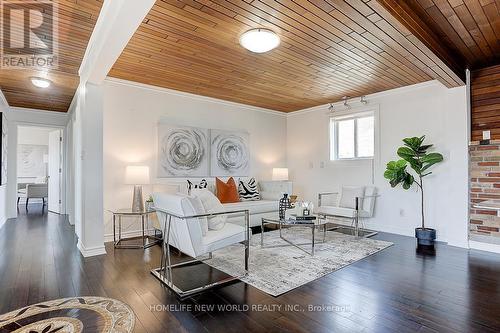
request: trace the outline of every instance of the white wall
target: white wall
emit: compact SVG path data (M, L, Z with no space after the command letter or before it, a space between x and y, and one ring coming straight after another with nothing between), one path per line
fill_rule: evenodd
M286 165L286 118L284 114L239 104L132 83L107 78L104 84L104 209L130 207L132 198L132 187L124 184L125 166L132 164L148 165L151 171L152 183L168 183L185 180L173 179L156 179L157 125L160 121L173 124L216 129L243 130L250 132L251 166L251 175L259 179L271 179L272 168ZM105 216L105 232L108 240L112 231L111 216L108 212ZM145 186L145 195L151 192L153 186ZM126 226L125 230L137 229L138 224L131 227Z
M8 217L6 204L7 202L7 184L1 185L0 183L0 228L2 228ZM1 90L0 91L0 112L6 112L8 109L8 105L5 99ZM0 114L1 117L3 115L1 114ZM7 182L8 184L8 180L7 178Z
M435 80L430 82L367 96L369 107L379 107L379 143L373 165L373 180L381 195L377 200L375 218L366 221L367 226L374 229L407 235L414 235L414 228L420 224L419 203L419 194L414 190L406 191L400 188L392 189L383 177L386 163L397 158L396 149L402 145L401 138L426 134L428 142L435 144L436 151L442 152L446 160L434 168L432 175L425 178L427 225L438 229L438 239L459 246L467 247L467 203L468 169L466 94L465 87L447 89ZM342 184L372 184L372 161L329 161L329 117L326 106L290 114L287 120L287 162L295 190L303 198L317 203L317 192L338 190Z
M18 129L18 144L44 145L48 146L49 136L49 132L56 130L55 128L43 127L20 126Z

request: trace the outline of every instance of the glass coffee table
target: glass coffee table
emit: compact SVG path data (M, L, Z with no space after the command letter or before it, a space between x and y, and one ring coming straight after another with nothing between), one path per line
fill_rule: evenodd
M314 256L316 237L315 238L316 229L322 228L323 234L323 242L325 242L327 227L328 222L327 222L326 218L315 215L316 219L314 220L305 220L298 221L294 219L286 218L287 219L271 218L262 218L261 223L261 246L264 247L264 226L268 224L272 224L278 226L279 230L279 234L280 238L289 244L303 251L312 256ZM298 244L293 242L289 239L283 236L282 229L285 228L292 228L294 227L307 227L311 228L311 242L309 243ZM311 250L309 251L302 245L310 245Z

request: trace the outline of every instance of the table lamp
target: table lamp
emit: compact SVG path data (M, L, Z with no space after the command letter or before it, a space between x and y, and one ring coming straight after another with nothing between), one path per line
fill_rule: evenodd
M125 183L129 185L134 185L133 201L132 206L132 212L139 212L144 211L144 203L142 191L142 185L149 184L149 166L127 166L125 174Z
M288 179L288 168L273 168L272 175L272 180L275 181L287 181Z

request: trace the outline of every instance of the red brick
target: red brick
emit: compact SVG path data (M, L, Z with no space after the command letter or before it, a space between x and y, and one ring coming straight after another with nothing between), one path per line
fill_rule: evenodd
M499 166L499 162L479 162L478 165L481 166Z
M476 209L475 214L486 215L492 215L496 216L497 214L497 212L493 210L477 210Z
M481 226L481 225L476 227L478 228L476 229L481 230L493 232L499 232L499 228L497 227Z
M500 188L500 184L493 184L493 187L496 188Z
M471 188L471 192L483 192L483 189L481 188Z
M492 173L488 173L487 176L490 177L500 177L500 173L496 172L490 172Z
M482 183L500 183L500 178L496 178L490 177L492 178L478 178L478 181Z
M477 182L478 180L478 178L471 178L471 182Z
M470 222L471 224L475 224L479 225L483 224L483 221L477 220L475 220L471 219Z
M477 150L497 150L500 148L497 146L481 146L477 147Z
M500 194L478 194L477 196L478 198L489 199L500 199Z

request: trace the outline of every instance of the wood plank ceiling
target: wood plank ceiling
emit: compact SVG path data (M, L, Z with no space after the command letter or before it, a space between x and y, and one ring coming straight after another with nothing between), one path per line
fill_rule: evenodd
M472 70L483 68L500 63L500 0L378 0L381 4L434 51L441 56L454 68L458 65L459 71L468 68Z
M338 100L344 95L359 96L435 79L450 87L463 84L462 79L376 0L158 0L147 16L112 69L109 76L286 112L293 111ZM271 29L281 36L282 44L276 49L264 54L253 54L240 46L238 40L243 32L258 26Z
M482 140L482 130L490 130L491 139L500 141L500 65L496 65L484 69L473 71L471 77L471 97L472 101L471 120L472 140Z
M59 44L59 67L55 70L42 71L19 69L0 69L0 88L4 94L10 106L67 112L79 82L78 71L90 37L94 27L102 5L103 0L58 0ZM30 78L34 76L45 77L52 81L52 85L46 89L37 88L31 84Z

